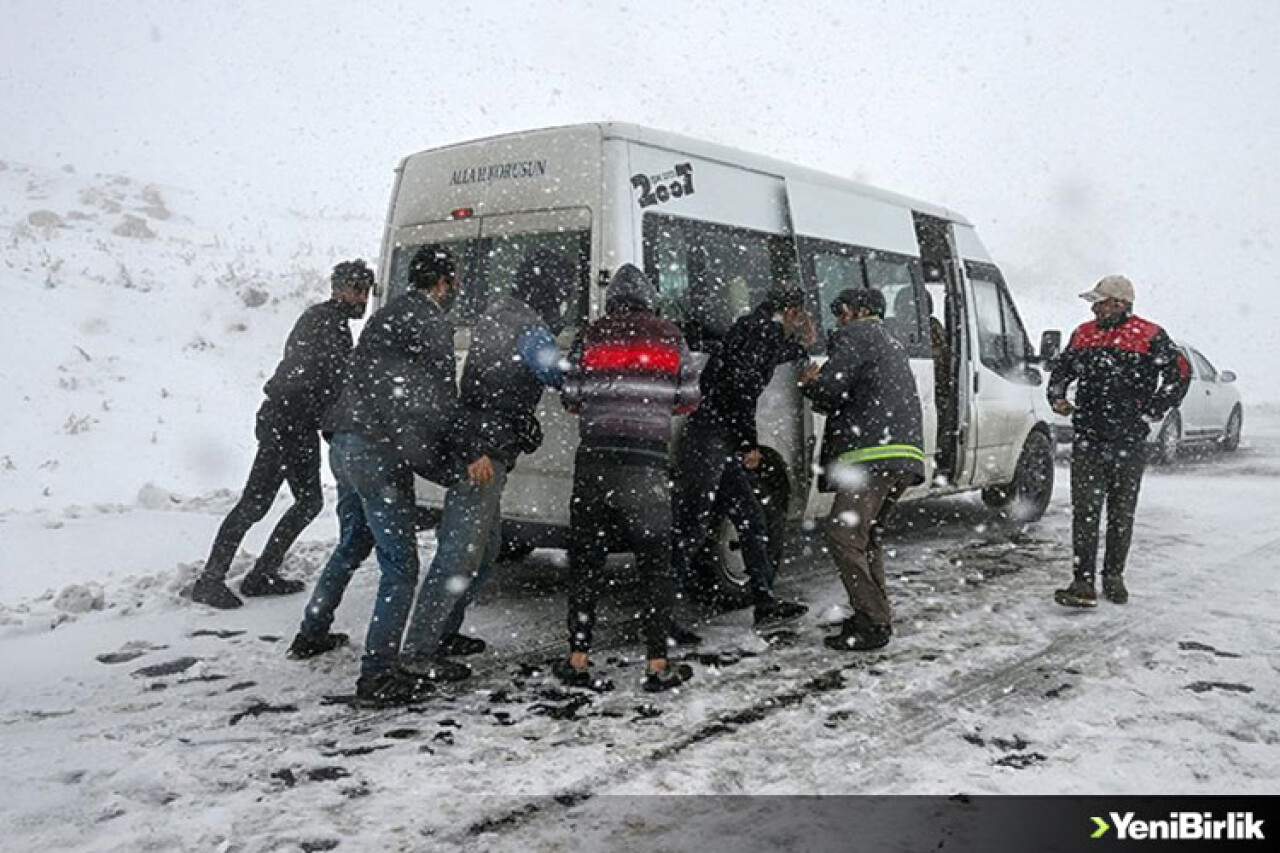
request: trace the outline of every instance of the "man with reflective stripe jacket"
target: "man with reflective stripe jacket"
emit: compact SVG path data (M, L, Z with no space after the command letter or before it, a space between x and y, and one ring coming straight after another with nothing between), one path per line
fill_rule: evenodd
M1073 524L1073 580L1067 588L1055 591L1055 601L1069 607L1096 607L1095 577L1101 514L1105 502L1107 514L1106 550L1102 575L1104 595L1114 603L1127 603L1128 593L1123 577L1146 455L1146 439L1152 423L1159 423L1169 409L1179 404L1189 387L1190 367L1163 328L1132 314L1134 287L1125 276L1106 276L1080 297L1091 303L1095 319L1076 328L1066 349L1056 358L1046 393L1050 404L1060 415L1073 415L1072 492ZM1067 389L1076 382L1075 405L1067 400Z
M806 372L801 381L815 410L828 416L820 458L822 469L820 489L838 492L823 530L849 597L852 613L838 633L825 639L825 645L836 650L870 650L885 646L891 637L891 610L886 590L881 538L884 521L904 490L925 480L921 405L905 348L884 328L885 297L874 289L845 289L829 306L840 327L831 336L828 361L818 373Z

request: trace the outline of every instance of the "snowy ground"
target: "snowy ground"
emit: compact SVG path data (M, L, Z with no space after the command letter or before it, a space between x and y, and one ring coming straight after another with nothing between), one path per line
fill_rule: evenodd
M0 457L0 738L0 834L9 850L605 849L623 831L632 849L681 849L697 830L738 835L738 850L800 849L835 826L820 799L802 829L758 801L745 837L741 800L638 797L632 794L1274 793L1280 786L1280 540L1273 519L1280 488L1280 409L1247 408L1244 446L1235 455L1213 455L1147 474L1130 565L1131 605L1068 613L1050 600L1070 572L1065 467L1046 519L1021 530L1004 529L970 498L909 508L892 540L891 586L898 617L895 641L881 654L839 655L819 642L843 595L826 557L798 552L783 588L815 605L812 618L770 646L751 633L746 611L707 616L689 687L655 699L641 692L632 590L623 583L608 596L599 662L618 685L614 692L564 691L545 674L545 663L563 650L563 559L544 551L499 574L467 624L492 644L467 686L404 711L367 711L323 701L353 688L359 645L304 664L283 658L304 600L255 601L232 613L213 612L180 599L247 467L257 390L296 312L323 293L324 268L352 250L350 237L318 238L294 268L261 241L205 237L179 216L149 220L153 238L113 234L125 214L104 208L95 222L68 216L113 187L138 209L150 194L136 184L25 172L9 164L0 205L15 228L0 284L18 321L4 352L4 385L18 388L22 415L5 423ZM291 555L286 571L313 579L334 538L330 506ZM362 637L377 574L367 566L355 580L336 627ZM184 240L239 272L220 282L182 260ZM267 302L248 307L243 282L274 274ZM139 291L100 271L115 262L151 289ZM247 570L266 533L252 533L232 576ZM58 210L65 226L30 224L29 209ZM276 214L264 234L296 221Z

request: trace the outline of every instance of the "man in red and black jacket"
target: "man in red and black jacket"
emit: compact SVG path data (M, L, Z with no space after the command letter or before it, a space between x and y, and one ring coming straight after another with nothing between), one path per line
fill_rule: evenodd
M571 509L569 624L570 656L556 667L557 677L572 685L590 686L598 682L588 669L596 607L611 536L619 536L635 557L647 599L642 620L648 659L644 689L653 693L677 686L693 675L689 666L668 667L667 648L676 587L671 568L671 535L672 521L669 455L673 415L691 413L700 402L697 378L686 343L676 325L656 315L657 293L642 271L629 263L618 268L606 293L606 315L587 326L573 348L561 398L567 410L580 416L580 445L576 454Z
M1104 502L1107 510L1106 546L1103 569L1103 593L1111 602L1124 603L1129 599L1123 576L1146 457L1146 440L1151 424L1160 422L1168 410L1178 405L1188 389L1190 370L1185 358L1160 326L1132 314L1134 287L1127 278L1112 274L1080 297L1091 303L1095 319L1076 328L1065 351L1056 359L1047 390L1048 402L1060 415L1073 415L1073 443L1071 484L1073 515L1073 582L1055 593L1055 601L1067 607L1096 607L1095 579L1100 522ZM1077 383L1074 406L1066 399L1067 391L1072 382Z

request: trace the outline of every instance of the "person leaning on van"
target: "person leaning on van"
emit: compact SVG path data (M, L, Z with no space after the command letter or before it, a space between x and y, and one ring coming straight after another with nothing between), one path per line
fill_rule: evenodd
M801 376L804 392L816 410L827 416L820 461L820 489L838 492L823 529L853 610L838 633L824 639L825 646L838 650L870 650L886 646L892 634L891 609L886 588L881 537L886 516L906 489L925 480L921 404L905 348L884 328L885 297L874 289L845 289L829 306L839 325L830 341L829 358L815 377L810 371Z
M336 264L331 277L331 299L305 310L288 336L282 361L264 387L265 399L256 416L257 451L243 494L219 528L203 570L189 593L193 601L220 609L234 609L243 603L224 582L234 557L248 530L267 514L282 484L287 481L295 502L279 520L254 567L241 582L241 593L247 596L273 596L302 592L304 583L278 575L284 556L302 531L323 510L318 432L322 417L341 389L353 343L348 321L363 317L375 277L362 259Z
M556 665L555 675L567 684L589 686L597 681L588 668L598 594L612 536L619 536L635 557L646 599L642 620L648 658L643 689L653 692L674 688L692 676L690 666L668 666L668 640L676 587L671 571L671 510L668 466L673 416L695 410L699 397L697 379L685 341L676 325L656 315L657 293L642 271L629 263L618 268L606 293L606 315L591 323L575 341L561 401L568 410L579 415L580 442L575 461L570 514L570 588L568 615L570 656Z
M1055 591L1055 601L1066 607L1096 607L1095 577L1100 523L1104 502L1107 513L1106 548L1102 575L1104 596L1116 604L1128 602L1128 592L1123 579L1141 481L1145 466L1149 423L1157 423L1186 396L1191 368L1162 327L1133 315L1134 287L1128 278L1114 274L1101 279L1093 289L1079 295L1091 304L1095 319L1076 328L1066 349L1056 358L1046 393L1055 413L1073 416L1073 442L1071 468L1073 579L1066 588ZM1070 384L1077 383L1074 406L1066 397Z
M459 288L452 254L443 247L425 246L413 256L408 273L410 289L376 312L369 320L351 357L351 376L323 426L330 435L330 463L338 488L339 541L316 583L299 630L287 654L296 660L313 657L345 644L347 636L329 631L352 574L376 547L381 576L366 637L356 698L372 705L394 705L415 701L430 691L433 685L399 669L399 649L413 601L419 571L414 474L450 486L453 470L443 448L456 401L453 327L448 315Z
M800 603L780 599L773 590L773 579L777 569L770 556L765 512L754 492L747 472L759 469L762 459L756 428L757 402L779 365L804 358L817 337L802 289L791 287L771 291L756 309L736 320L700 375L701 402L683 431L675 468L676 494L675 505L676 545L672 564L678 583L687 585L691 559L700 551L711 527L713 506L719 498L738 531L753 600L755 628L765 630L777 628L803 616L809 608ZM688 627L673 626L673 640L684 645L700 640Z
M500 501L508 474L521 454L537 451L543 437L535 413L545 387L559 388L563 380L555 337L564 327L568 301L577 277L575 266L559 253L548 249L533 249L525 256L516 272L511 292L497 297L474 326L461 380L459 403L451 433L456 456L466 468L446 494L437 536L436 555L424 576L402 648L401 665L405 670L435 680L460 680L470 675L470 668L447 657L480 653L487 647L481 638L460 634L467 606L474 600L502 545Z

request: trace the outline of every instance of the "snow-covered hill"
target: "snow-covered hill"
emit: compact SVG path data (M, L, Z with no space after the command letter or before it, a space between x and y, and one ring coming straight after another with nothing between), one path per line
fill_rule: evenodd
M327 297L327 273L340 258L377 254L377 216L320 219L299 211L274 210L269 200L193 193L117 175L81 175L70 169L55 171L0 161L0 293L6 312L6 333L0 340L0 383L10 404L0 434L0 513L163 501L165 493L201 494L213 489L238 488L252 450L252 415L260 401L261 384L274 366L291 323L306 305Z

